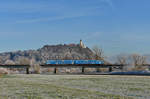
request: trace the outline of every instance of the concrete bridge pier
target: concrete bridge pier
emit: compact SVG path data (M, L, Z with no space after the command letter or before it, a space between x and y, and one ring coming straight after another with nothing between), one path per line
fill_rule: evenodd
M27 66L26 70L26 74L31 74L29 72L29 68Z
M110 65L109 70L109 72L112 72L112 67Z
M55 66L54 70L54 74L58 73L57 72L57 68Z
M83 66L82 66L82 71L83 75L85 71L85 67Z

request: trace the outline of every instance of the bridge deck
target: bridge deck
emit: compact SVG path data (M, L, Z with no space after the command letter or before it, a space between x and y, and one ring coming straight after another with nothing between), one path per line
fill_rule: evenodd
M104 67L108 68L109 67L122 67L125 65L115 64L42 64L41 66L45 68L50 67L75 67L73 68L77 67L76 68L83 67L96 68L101 67L105 68Z

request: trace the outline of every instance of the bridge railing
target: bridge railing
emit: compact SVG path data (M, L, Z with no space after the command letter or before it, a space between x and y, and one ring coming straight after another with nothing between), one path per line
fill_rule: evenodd
M30 65L18 64L14 65L16 64L13 65L9 64L0 64L0 68L25 68L26 70L26 74L29 74L29 71Z

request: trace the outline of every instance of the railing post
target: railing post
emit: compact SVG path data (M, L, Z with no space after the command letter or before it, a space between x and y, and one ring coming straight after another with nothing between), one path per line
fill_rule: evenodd
M100 69L101 68L96 68L96 72L101 72Z
M58 73L57 72L57 68L55 66L54 70L54 74Z
M29 67L27 67L26 70L26 74L29 74Z
M109 66L109 72L112 72L112 68L113 67Z
M86 72L85 71L85 69L83 65L82 67L82 73Z

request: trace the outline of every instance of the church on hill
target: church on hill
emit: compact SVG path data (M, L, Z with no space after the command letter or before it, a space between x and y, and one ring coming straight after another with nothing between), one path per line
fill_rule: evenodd
M80 42L80 47L82 48L86 48L86 47L82 41L81 39Z

